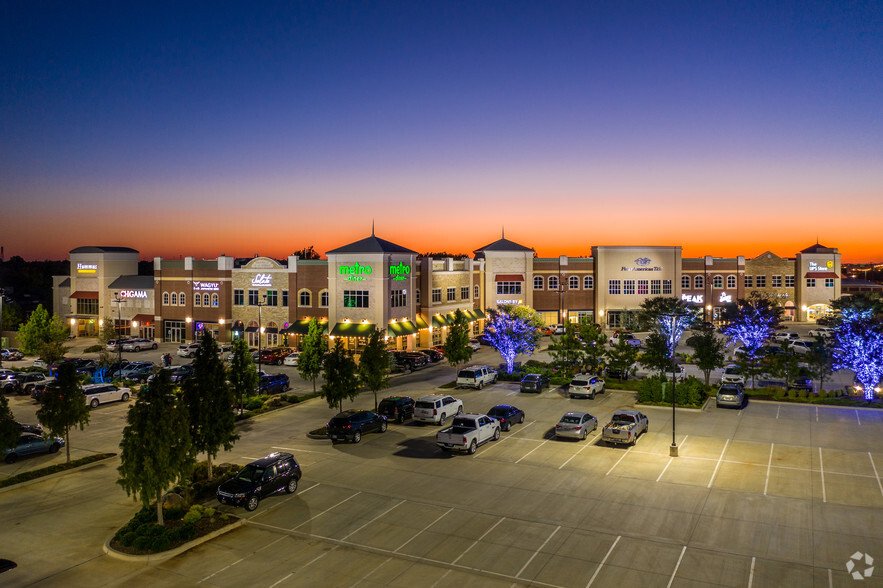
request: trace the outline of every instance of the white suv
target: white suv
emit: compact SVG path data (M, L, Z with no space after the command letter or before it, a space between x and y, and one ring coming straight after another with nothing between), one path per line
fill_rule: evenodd
M451 396L438 394L432 394L420 398L416 401L413 413L413 419L416 421L442 425L449 416L458 415L463 413L463 405L462 401Z
M725 369L721 379L721 384L739 384L744 386L745 382L745 378L740 368L734 364L729 364Z
M83 388L86 399L86 403L93 408L97 407L101 404L114 401L128 402L131 392L128 387L119 388L112 384L94 384L88 385Z
M485 385L496 383L497 377L497 371L487 366L470 366L459 370L456 383L457 387L472 387L480 390Z
M177 356L188 358L194 358L199 347L199 343L192 343L190 344L184 344L179 346L176 352Z

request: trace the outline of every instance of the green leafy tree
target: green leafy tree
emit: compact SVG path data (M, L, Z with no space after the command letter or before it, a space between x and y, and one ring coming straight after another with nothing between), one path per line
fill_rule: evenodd
M666 339L658 333L654 332L649 334L645 341L645 348L644 352L639 354L638 359L638 363L647 368L658 372L663 381L667 379L667 372L670 373L672 368L672 359L670 353L669 345Z
M227 381L225 366L219 356L218 346L211 334L207 333L201 340L194 359L194 377L186 380L182 389L182 399L189 416L190 433L194 449L198 452L205 452L207 457L207 471L209 480L213 477L212 460L216 458L221 447L228 452L239 437L235 431L235 419L232 407L237 400L231 385Z
M604 359L606 355L606 347L607 339L600 325L591 322L587 319L583 319L578 326L578 337L582 344L580 360L583 366L583 370L590 373L600 373L603 367Z
M450 365L456 369L461 363L465 363L469 361L473 354L473 350L469 344L470 337L468 319L459 308L454 314L453 322L449 324L448 333L442 347L446 359Z
M11 331L18 331L20 326L23 322L23 318L21 310L18 304L11 300L2 302L2 320L0 320L0 326L2 326L2 330Z
M816 336L814 344L806 356L806 360L808 368L812 375L819 383L819 390L823 390L824 381L834 372L834 356L832 344L826 339L820 336Z
M329 408L337 407L342 411L342 403L344 399L354 400L358 394L359 386L358 370L354 360L343 346L342 338L337 338L333 348L325 361L324 368L324 382L321 387L321 396L327 400Z
M316 391L316 380L321 375L323 367L323 358L328 346L324 335L317 319L315 317L310 319L308 326L308 331L303 340L303 348L298 357L298 371L303 379L312 381L314 394Z
M66 461L70 464L70 452L71 446L69 433L72 427L78 426L81 430L90 422L90 412L75 366L71 363L67 362L59 365L56 380L49 385L43 396L42 406L37 412L38 419L49 432L50 436L59 436L65 439Z
M713 328L704 327L687 339L686 344L694 350L694 360L697 366L704 374L706 387L710 386L710 376L712 371L724 366L725 358L725 345L724 341L716 336Z
M390 386L390 355L386 348L382 332L375 328L370 335L368 343L362 352L358 368L359 375L362 383L374 393L374 409L377 410L378 404L377 392Z
M554 362L559 368L567 370L573 370L576 365L582 363L584 352L584 347L583 342L578 335L578 325L571 323L565 324L565 333L559 337L551 336L548 351Z
M784 341L781 345L780 352L768 354L765 358L764 363L771 374L775 376L783 378L788 386L795 375L797 375L799 368L800 358L794 350L789 341Z
M619 371L620 375L620 381L622 381L623 377L636 361L640 350L623 339L611 348L606 351L608 360L608 364L611 369Z
M246 341L242 339L234 341L229 370L229 378L231 393L234 399L239 399L240 412L243 409L245 397L253 394L257 388L259 379L256 366L253 360Z
M111 319L105 317L102 321L102 325L98 334L98 340L102 345L106 345L109 341L117 339L119 337L119 333Z
M63 345L69 335L68 328L57 314L50 316L47 310L40 304L31 314L27 321L19 328L18 339L24 353L30 355L37 355L48 364L52 363L62 358L67 349Z
M140 499L144 507L148 507L151 500L156 500L157 522L163 526L162 494L170 485L186 476L191 470L194 463L187 413L175 394L168 370L160 370L149 385L142 388L134 405L130 407L127 416L127 424L122 435L118 484L123 487L127 494Z
M8 400L4 395L0 394L0 451L7 448L15 447L20 436L21 432L19 425L15 422L13 414L9 406Z

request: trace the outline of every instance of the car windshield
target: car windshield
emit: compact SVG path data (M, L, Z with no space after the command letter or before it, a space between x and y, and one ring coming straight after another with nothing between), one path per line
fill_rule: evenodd
M244 467L237 476L238 480L249 482L261 482L265 469L250 464Z
M560 422L570 424L578 424L581 422L581 418L579 416L571 415L566 415L561 418Z

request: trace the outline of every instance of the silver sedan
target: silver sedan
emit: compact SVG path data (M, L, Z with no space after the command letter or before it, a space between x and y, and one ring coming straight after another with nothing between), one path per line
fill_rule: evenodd
M594 431L598 428L597 418L588 413L582 412L567 412L555 426L555 433L556 437L565 437L574 438L582 440L586 439L589 431Z

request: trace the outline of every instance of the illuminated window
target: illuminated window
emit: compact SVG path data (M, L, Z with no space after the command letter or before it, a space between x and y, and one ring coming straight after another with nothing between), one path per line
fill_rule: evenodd
M585 276L583 280L583 288L586 290L592 290L594 287L594 280L593 276Z
M219 297L217 293L215 293L211 295L211 306L214 307L218 307L219 305Z
M343 290L343 306L347 308L369 308L369 300L368 291Z
M521 294L521 282L497 282L497 294Z
M542 276L535 276L533 279L534 289L537 290L542 290L543 288L544 281Z
M730 276L727 276L727 288L732 289L736 288L736 276L732 275L728 275Z
M578 276L570 276L568 280L568 288L571 290L575 290L579 289L579 280Z

